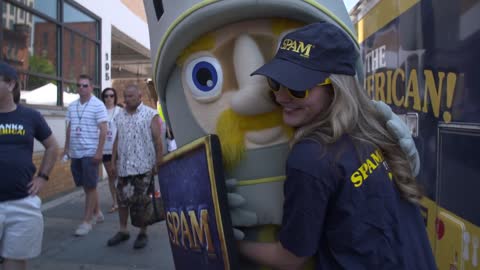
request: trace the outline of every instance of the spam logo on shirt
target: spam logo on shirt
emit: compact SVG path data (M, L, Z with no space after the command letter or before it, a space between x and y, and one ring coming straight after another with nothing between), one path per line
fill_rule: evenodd
M315 46L312 44L305 44L304 42L291 39L284 39L280 48L281 49L289 51L292 51L299 54L299 55L303 57L308 58L310 57L310 53L311 49Z
M386 166L385 162L384 164L384 158L380 150L381 149L377 149L367 158L365 160L359 168L351 175L350 179L356 188L360 187L367 178L383 163L384 166ZM390 179L391 181L392 179L392 175L389 171L388 175ZM386 167L386 168L388 172L388 167Z
M23 126L24 125L16 124L0 124L0 135L18 135L25 136L26 131L25 130Z

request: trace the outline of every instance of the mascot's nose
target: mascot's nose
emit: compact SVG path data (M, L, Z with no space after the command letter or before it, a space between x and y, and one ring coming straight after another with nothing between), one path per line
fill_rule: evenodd
M269 87L265 77L261 76L250 76L251 73L265 63L264 58L256 42L248 35L244 34L239 36L235 42L233 58L235 73L239 88L237 92L233 95L231 102L231 108L237 113L243 115L255 115L270 112L274 110L276 106L271 98L269 91Z

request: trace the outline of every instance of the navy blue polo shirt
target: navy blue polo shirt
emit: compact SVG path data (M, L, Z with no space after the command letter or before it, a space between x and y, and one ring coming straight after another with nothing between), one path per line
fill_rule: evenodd
M350 136L344 136L334 144L325 146L310 140L301 141L293 147L287 161L286 171L284 212L280 240L283 247L299 257L314 256L316 269L399 269L420 270L436 269L432 252L427 236L425 226L418 207L401 198L392 180L381 152L370 146L354 146Z
M42 141L48 138L52 133L44 118L38 111L19 105L15 111L4 113L0 113L0 170L1 174L0 181L0 202L10 200L20 199L28 196L28 183L31 181L36 169L33 163L32 158L34 139Z

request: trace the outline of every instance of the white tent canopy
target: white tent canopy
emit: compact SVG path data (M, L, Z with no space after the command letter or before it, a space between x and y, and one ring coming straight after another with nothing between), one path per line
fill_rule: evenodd
M57 103L57 87L54 83L49 83L45 85L33 90L29 91L21 91L21 100L24 100L27 104L50 105L55 106ZM63 102L64 106L68 106L72 102L79 98L78 94L69 93L64 91L63 94Z

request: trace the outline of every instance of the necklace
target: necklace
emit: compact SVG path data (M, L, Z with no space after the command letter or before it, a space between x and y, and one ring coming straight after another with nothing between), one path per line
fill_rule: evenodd
M117 108L116 107L118 106L114 106L112 109L112 112L110 118L108 122L111 122L113 119L115 115Z
M89 99L86 104L85 107L83 107L81 115L79 112L79 108L80 100L78 102L76 107L77 115L79 118L79 123L81 122L83 115L87 106L88 106L90 99Z

